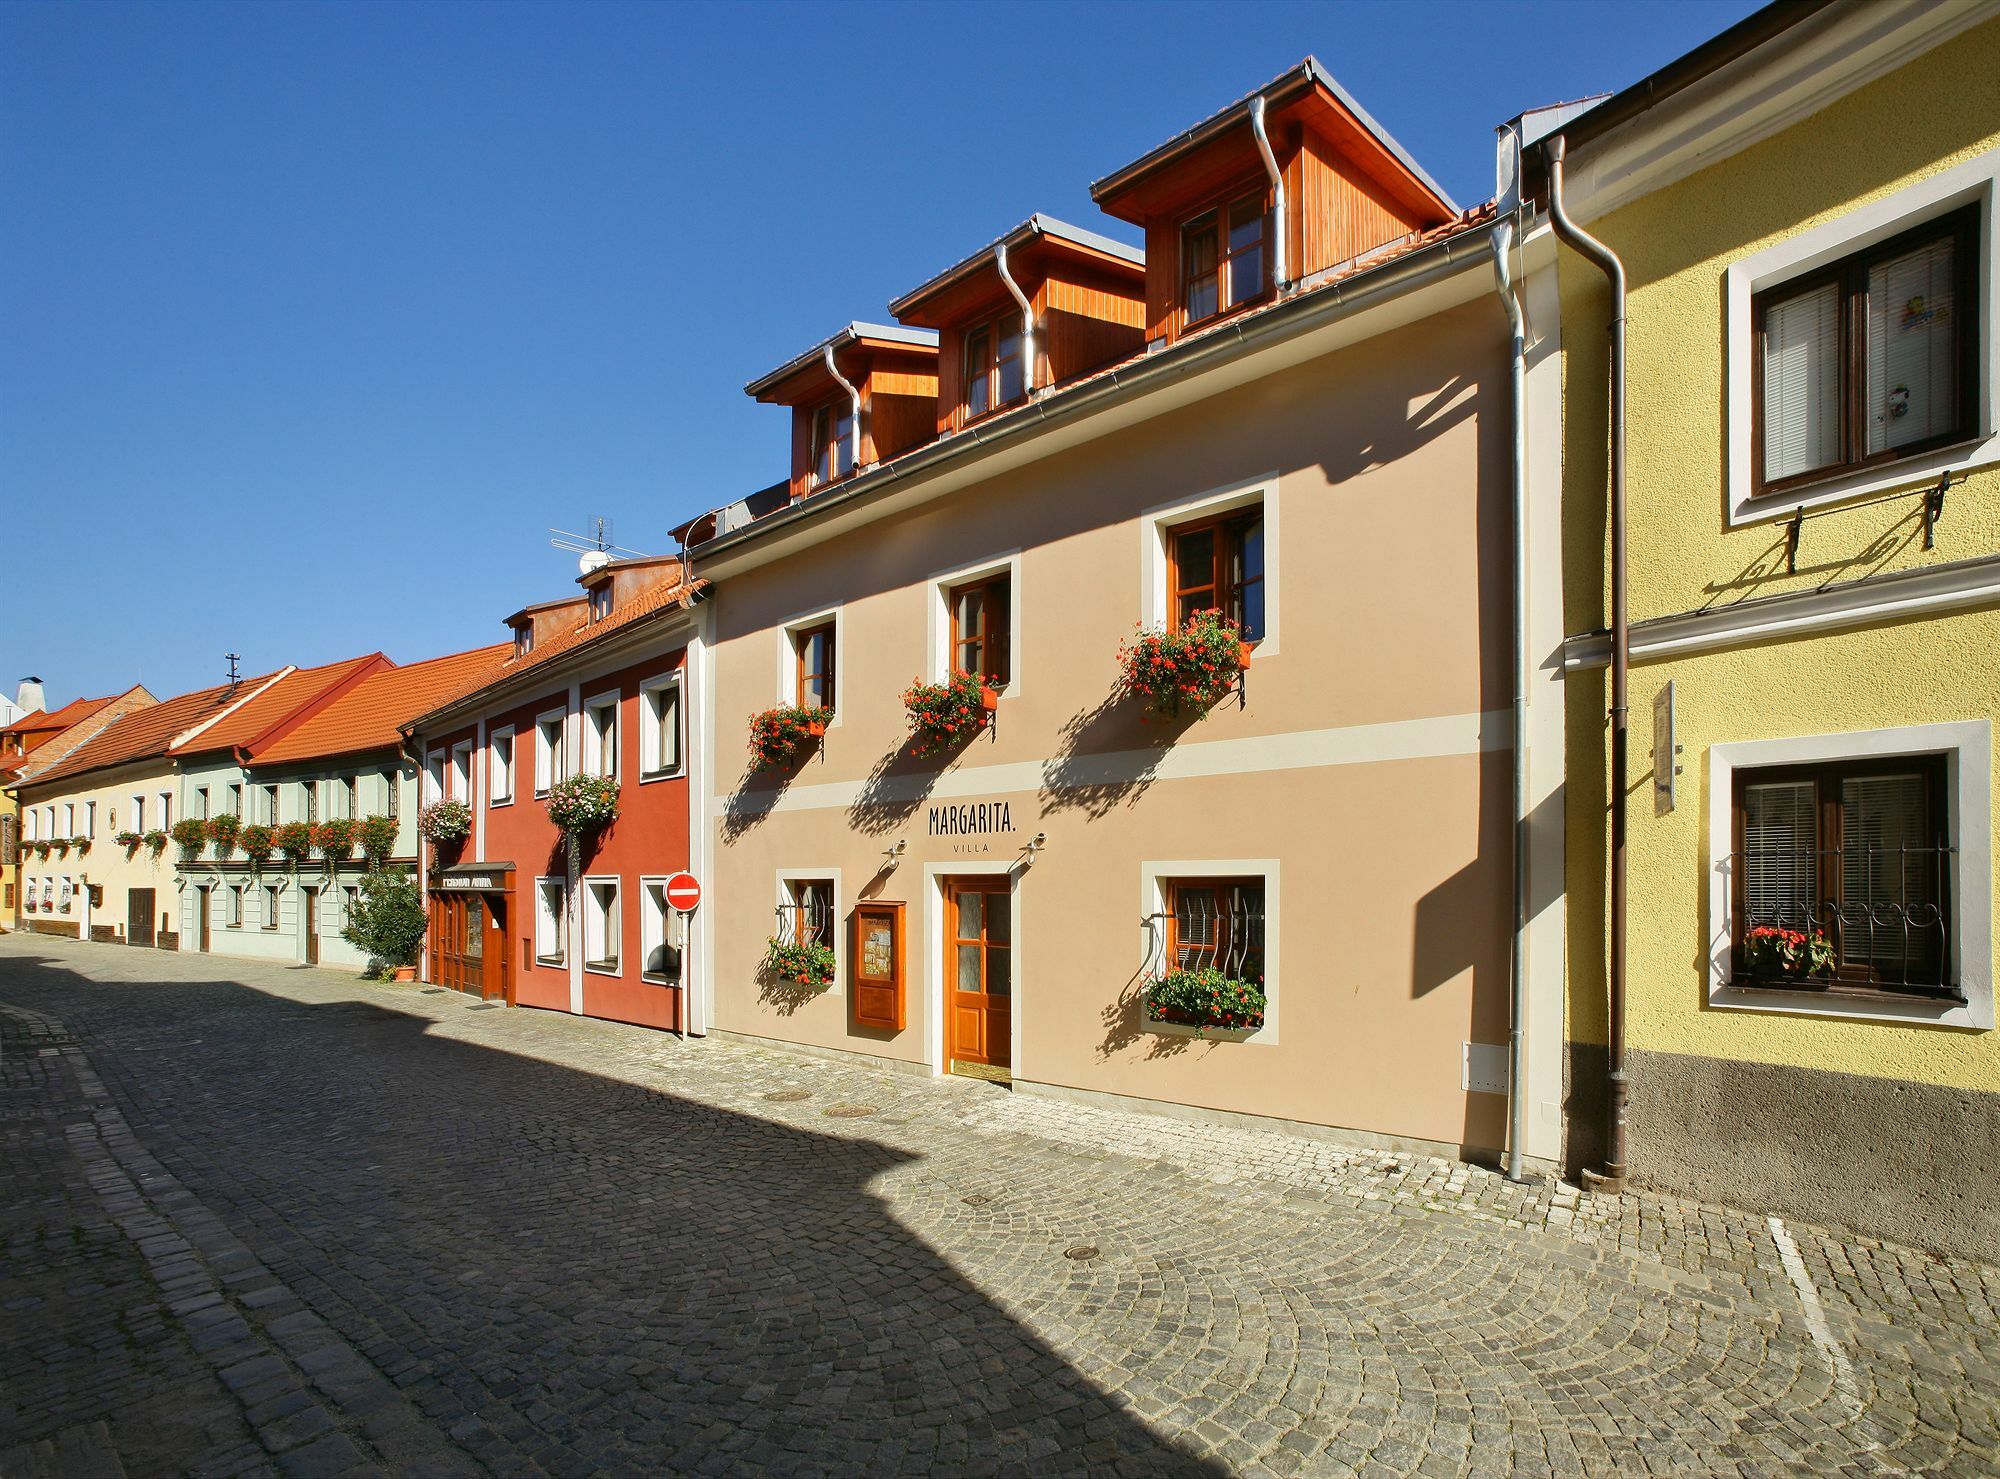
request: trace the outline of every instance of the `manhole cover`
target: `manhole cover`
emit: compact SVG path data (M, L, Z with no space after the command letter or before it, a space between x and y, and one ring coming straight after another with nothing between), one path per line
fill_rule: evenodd
M978 1207L990 1204L993 1199L990 1195L982 1193L974 1193L962 1197L961 1201L966 1205Z
M1065 1249L1063 1256L1067 1259L1074 1261L1091 1261L1099 1258L1099 1249L1092 1245L1080 1245L1071 1246Z
M857 1104L837 1104L827 1108L823 1113L830 1117L854 1118L872 1116L878 1112L875 1107Z
M811 1097L811 1091L800 1089L789 1089L766 1093L763 1097L766 1101L777 1102L797 1102L805 1100Z

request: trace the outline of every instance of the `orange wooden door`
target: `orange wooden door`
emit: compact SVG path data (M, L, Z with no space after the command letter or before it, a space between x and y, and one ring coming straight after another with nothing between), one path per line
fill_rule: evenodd
M1011 879L1004 876L955 878L946 880L945 975L949 1061L1000 1067L1011 1067L1011 1009L1013 986Z

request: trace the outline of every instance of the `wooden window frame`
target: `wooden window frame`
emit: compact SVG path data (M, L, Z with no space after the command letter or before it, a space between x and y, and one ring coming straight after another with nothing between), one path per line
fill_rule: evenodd
M1232 553L1245 528L1266 518L1262 500L1212 515L1166 526L1167 624L1171 631L1183 626L1187 618L1182 613L1183 598L1192 592L1210 591L1210 603L1195 610L1216 608L1242 625L1241 590L1254 583L1267 593L1265 628L1269 626L1267 570L1241 583L1234 579ZM1181 557L1181 539L1205 532L1213 532L1211 564L1207 580L1185 583ZM1264 639L1261 631L1256 637L1246 636L1241 639L1254 645Z
M811 464L809 487L824 487L850 476L858 469L858 462L852 443L852 433L841 437L839 430L841 417L855 415L853 404L843 396L817 405L810 414L809 435ZM844 469L839 465L843 455L852 459ZM831 446L836 454L829 458L826 453Z
M1811 780L1815 785L1815 834L1818 846L1813 885L1816 899L1839 901L1844 886L1837 854L1843 821L1839 782L1850 777L1918 772L1925 777L1925 831L1933 846L1949 845L1951 801L1946 757L1938 753L1733 767L1731 780L1730 845L1735 864L1730 876L1730 959L1740 962L1746 912L1745 795L1748 786ZM1748 977L1737 966L1731 984L1747 989L1900 997L1941 995L1939 991L1883 978L1874 967L1837 960L1833 975L1812 980L1774 980ZM1940 914L1941 952L1936 969L1948 992L1957 988L1950 977L1957 929L1951 878L1940 878L1935 902Z
M1273 218L1268 181L1246 179L1232 188L1209 198L1198 208L1181 217L1176 240L1178 255L1177 305L1183 331L1214 322L1267 300L1273 292L1271 239ZM1261 201L1262 228L1259 239L1262 280L1255 292L1232 302L1232 262L1244 252L1229 248L1230 225L1234 208L1253 198ZM1191 312L1189 236L1205 225L1215 232L1215 309L1198 317Z
M962 671L973 674L990 687L1003 690L1012 679L1011 625L1013 596L1011 568L1004 568L946 588L949 641L946 664L947 676ZM976 592L983 593L987 618L984 636L965 638L960 627L960 597ZM961 659L967 642L979 643L979 670L964 665ZM998 622L993 619L995 591L1000 593ZM996 649L1000 657L997 664L988 660Z
M265 920L261 928L268 931L275 931L280 928L279 909L281 898L278 886L272 885L264 885Z
M806 935L813 893L822 893L826 905L825 916L826 922L824 944L838 954L838 892L835 879L830 875L787 877L782 881L787 901L792 907L793 945L811 944Z
M1029 398L1031 367L1025 361L1023 353L1027 337L1019 326L1014 329L1016 362L1021 364L1021 391L1011 398L1002 398L1001 347L1009 320L1018 321L1021 317L1017 305L1003 305L988 312L963 331L961 343L961 383L960 408L964 422L969 424L1022 404ZM983 410L974 410L971 393L976 382L986 387L987 405ZM975 364L974 345L983 338L985 349Z
M839 658L837 622L830 618L791 630L794 662L794 701L800 707L823 707L830 711L836 710L837 680ZM825 638L825 663L823 671L808 669L808 655L814 638L823 634ZM824 684L825 703L811 705L808 696L814 684Z
M677 671L643 681L639 689L640 713L641 781L676 777L685 774L686 764L682 711L682 682ZM658 764L662 735L672 735L673 760L668 764Z
M1180 955L1179 904L1182 891L1214 891L1219 895L1225 890L1255 888L1265 908L1261 911L1268 921L1268 879L1264 874L1218 877L1164 877L1160 881L1165 921L1165 970L1182 969ZM1229 957L1229 911L1218 909L1214 956L1218 967ZM1260 947L1260 987L1268 976L1268 937L1265 946Z
M1987 306L1979 301L1979 223L1977 206L1966 206L1754 294L1751 299L1751 470L1753 498L1777 495L1937 450L1977 436L1981 327ZM1954 327L1957 368L1957 403L1952 428L1920 441L1870 454L1867 450L1867 410L1864 404L1868 347L1866 331L1869 269L1875 264L1948 237L1954 241ZM1765 348L1769 310L1830 284L1839 287L1839 460L1773 481L1765 476Z

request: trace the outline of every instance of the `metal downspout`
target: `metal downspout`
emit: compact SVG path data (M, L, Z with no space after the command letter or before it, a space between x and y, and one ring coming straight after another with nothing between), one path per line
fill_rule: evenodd
M1626 424L1626 275L1615 252L1580 228L1566 213L1563 194L1564 137L1559 133L1545 142L1550 217L1557 236L1604 272L1611 289L1609 419L1610 448L1611 674L1611 723L1608 1031L1609 1103L1607 1109L1605 1164L1602 1175L1586 1177L1595 1190L1623 1191L1628 1177L1627 1130L1629 1095L1626 1050L1627 873L1626 868L1629 644L1627 609Z
M1513 1182L1528 1180L1524 1164L1527 1094L1524 1055L1526 1006L1525 937L1528 915L1527 866L1527 568L1525 364L1525 320L1515 293L1508 260L1514 244L1514 222L1503 219L1497 223L1491 238L1497 292L1505 306L1510 328L1510 410L1513 618L1513 672L1512 853L1513 915L1510 951L1509 1124L1505 1175Z
M841 374L836 365L833 347L830 343L822 347L824 362L830 375L847 393L850 399L852 412L851 429L851 447L852 469L858 471L862 465L861 451L862 413L860 398L857 388Z
M1266 100L1261 95L1250 100L1249 119L1254 138L1268 174L1273 193L1272 280L1274 287L1281 288L1287 283L1286 236L1287 211L1284 185L1266 129Z
M1011 274L1008 262L1006 244L1002 242L995 246L995 264L1000 277L1021 308L1023 316L1022 349L1025 394L1032 394L1035 388L1035 321L1031 303Z

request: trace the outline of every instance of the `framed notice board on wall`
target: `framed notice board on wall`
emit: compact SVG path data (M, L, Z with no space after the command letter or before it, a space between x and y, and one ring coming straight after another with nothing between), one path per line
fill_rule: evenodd
M852 947L849 965L855 1025L899 1031L905 1027L905 904L898 902L870 901L856 905L852 915Z

